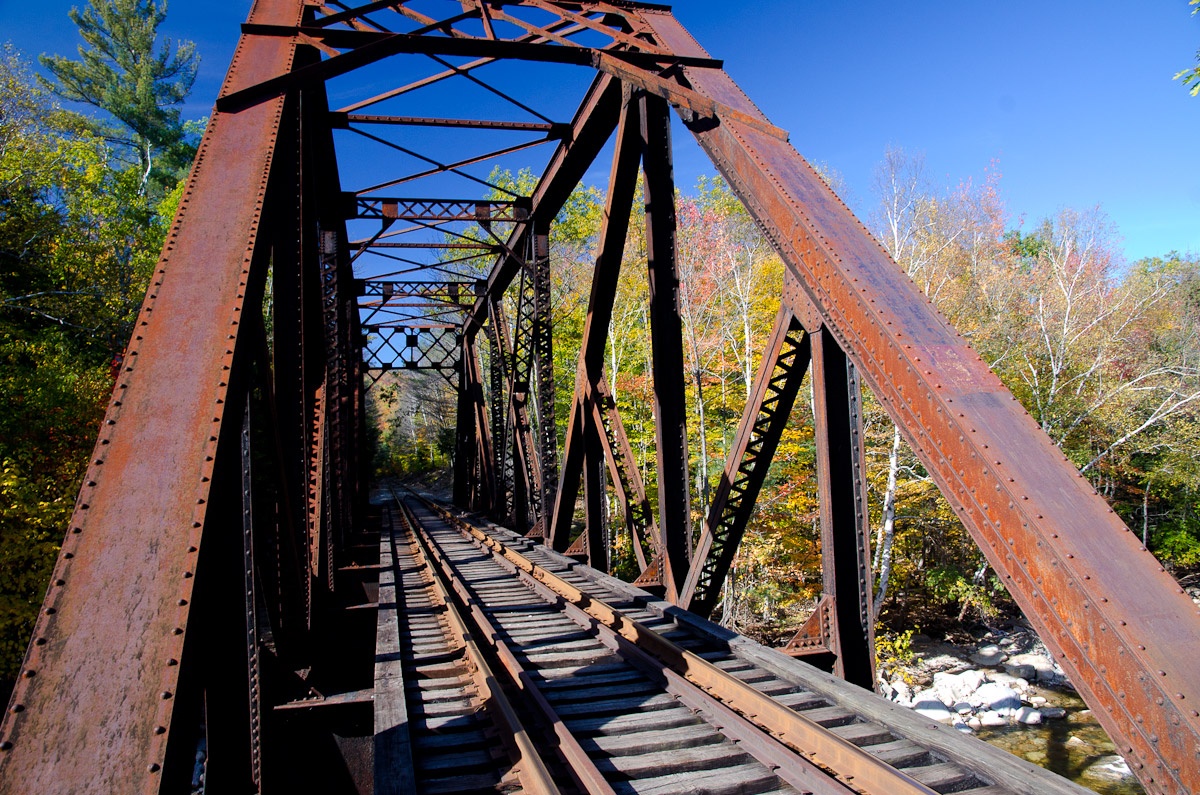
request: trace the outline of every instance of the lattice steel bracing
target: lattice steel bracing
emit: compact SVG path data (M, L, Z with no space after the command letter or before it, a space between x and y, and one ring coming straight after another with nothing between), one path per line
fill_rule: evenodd
M537 322L538 298L535 284L537 277L530 250L524 256L515 292L516 308L512 339L511 368L509 372L508 397L509 401L507 422L510 426L511 451L507 455L513 474L513 522L521 533L530 530L531 518L540 516L542 494L540 464L531 431L528 401L533 373L535 334ZM540 534L540 528L535 527L534 532Z
M696 549L686 590L690 597L684 604L703 615L710 613L720 597L720 590L728 573L785 426L811 359L810 338L790 309L782 308L779 313L755 382L750 403L758 411L745 413L736 437L739 446L734 449L713 497L706 525Z
M250 14L136 327L0 737L0 791L186 791L200 744L207 741L209 791L337 790L332 771L369 790L368 743L320 709L302 732L276 708L312 694L369 690L351 650L367 593L362 564L364 374L427 365L452 378L456 392L456 495L493 515L521 520L561 551L576 537L576 498L584 485L589 559L602 566L606 468L630 518L647 512L615 410L603 399L603 356L639 171L645 179L646 274L650 284L656 441L654 521L637 518L654 551L641 573L678 602L711 607L778 431L806 338L811 349L826 599L797 648L831 651L846 678L869 684L869 588L856 401L859 379L887 410L1003 581L1151 793L1199 791L1200 620L1193 605L818 176L665 7L622 0L397 0L329 6L298 0L257 0ZM785 316L726 470L728 486L691 552L693 507L683 400L669 109L673 108L760 225L786 265ZM553 374L550 305L554 220L611 138L613 155L577 372ZM558 461L553 383L576 385ZM583 95L569 119L544 105L551 85ZM517 174L532 162L533 186L492 176L493 164ZM515 336L500 328L505 301L514 309ZM481 363L482 330L493 347ZM513 477L527 490L517 506Z
M536 523L530 534L541 538L548 535L548 512L554 505L557 488L558 458L553 339L553 321L551 299L551 265L548 233L534 234L533 241L533 275L534 309L532 332L533 363L537 381L536 408L537 434L538 501L534 515Z
M493 468L495 475L495 492L490 501L493 516L506 520L511 516L513 487L513 462L510 454L511 436L508 420L508 390L510 382L509 371L511 359L509 352L507 324L503 320L503 315L499 304L493 304L487 328L487 336L489 344L489 361L488 365L490 426L493 431Z

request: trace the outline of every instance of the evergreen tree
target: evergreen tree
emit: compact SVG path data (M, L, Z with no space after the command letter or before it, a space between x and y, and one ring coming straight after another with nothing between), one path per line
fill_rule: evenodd
M65 100L85 103L108 113L117 123L90 122L94 132L111 142L127 148L131 162L139 168L143 193L149 188L157 192L174 184L190 164L195 151L177 107L191 90L200 60L192 43L164 39L156 51L157 29L167 16L166 0L160 5L153 0L90 0L89 7L69 11L85 43L79 47L80 61L58 56L41 56L40 61L52 73L54 80L42 80L46 87Z

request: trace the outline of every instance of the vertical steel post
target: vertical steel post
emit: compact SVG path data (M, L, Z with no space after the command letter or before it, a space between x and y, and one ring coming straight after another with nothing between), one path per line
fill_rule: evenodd
M589 396L586 400L583 423L584 431L584 461L583 472L588 564L601 571L608 572L608 548L609 542L605 506L606 493L605 484L605 461L601 438L603 430L596 425L591 405L593 398Z
M638 159L640 155L639 113L630 92L626 87L620 108L615 148L610 172L609 185L581 346L579 365L576 372L574 396L569 417L558 489L553 504L549 534L553 547L558 551L565 551L570 543L570 533L582 471L584 452L584 423L588 410L586 404L591 384L602 375L604 353L636 185Z
M508 436L506 402L505 398L508 366L506 346L502 337L506 330L500 325L499 304L494 302L489 305L489 320L487 329L489 344L489 388L490 428L492 443L493 492L490 501L492 518L497 522L507 523L509 512L508 496L510 487L510 480L508 468Z
M874 632L870 614L871 586L867 571L869 564L869 531L866 507L858 385L845 354L827 330L822 329L812 335L814 414L824 597L833 599L835 618L832 650L836 656L835 673L848 681L868 689L874 686Z
M462 335L459 346L458 381L456 395L456 429L453 468L453 499L456 504L465 506L470 504L472 484L471 480L474 476L478 451L476 436L471 360L474 355L473 347L468 341L467 335Z
M656 428L659 507L659 525L664 541L664 580L669 601L677 601L685 586L691 551L689 475L683 364L682 325L679 310L679 289L676 256L676 222L668 104L657 96L641 93L639 101L645 202L654 401Z

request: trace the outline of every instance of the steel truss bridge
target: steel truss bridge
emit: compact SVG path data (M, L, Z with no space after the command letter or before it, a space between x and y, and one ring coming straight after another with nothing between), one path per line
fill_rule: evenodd
M664 6L618 0L379 0L355 6L320 0L255 0L139 316L0 736L0 792L365 792L540 791L1075 792L1076 787L874 697L868 534L859 386L873 391L1148 792L1200 792L1200 619L1197 608L808 164ZM700 527L691 526L670 117L672 108L752 215L787 266L779 311L721 480ZM824 597L784 656L705 622L716 603L804 377L812 378ZM436 371L457 395L453 508L367 487L365 392L395 368ZM603 358L639 175L643 183L658 496L649 500L604 375ZM607 162L609 180L576 371L555 373L550 283L552 226L584 175ZM642 574L632 586L604 575L609 537L603 503L607 481L617 494ZM528 191L478 175L540 150L544 166ZM575 383L565 438L554 427L555 377ZM573 94L583 98L568 121L534 110Z

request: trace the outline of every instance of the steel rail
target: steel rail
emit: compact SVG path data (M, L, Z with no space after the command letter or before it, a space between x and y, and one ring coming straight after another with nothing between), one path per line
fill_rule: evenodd
M411 529L425 560L435 560L438 565L429 567L444 589L452 590L462 601L476 627L500 660L513 684L529 697L559 741L558 747L578 785L590 795L615 795L615 792L524 668L509 645L502 639L494 626L484 613L478 599L473 595L437 546L429 542L418 519L393 490L392 495L400 506L402 516Z
M410 546L430 571L433 592L445 608L444 615L455 640L460 642L471 663L471 673L482 701L499 726L512 740L516 756L514 769L525 790L540 795L559 795L559 790L511 703L505 695L487 660L473 637L469 626L454 603L437 568L431 565L414 522L410 521L403 508L398 515L400 522L411 534Z
M716 697L664 665L661 661L563 597L504 558L494 558L503 567L548 601L561 607L564 613L582 627L596 632L601 643L697 714L728 739L739 745L749 755L768 768L779 778L806 795L846 795L859 791L818 765L764 732L761 726L729 707Z
M751 722L758 728L855 791L869 795L932 795L934 791L909 776L874 757L857 746L826 729L695 654L681 647L601 600L585 592L437 504L417 494L422 501L478 544L509 563L656 661L664 673L672 672Z

